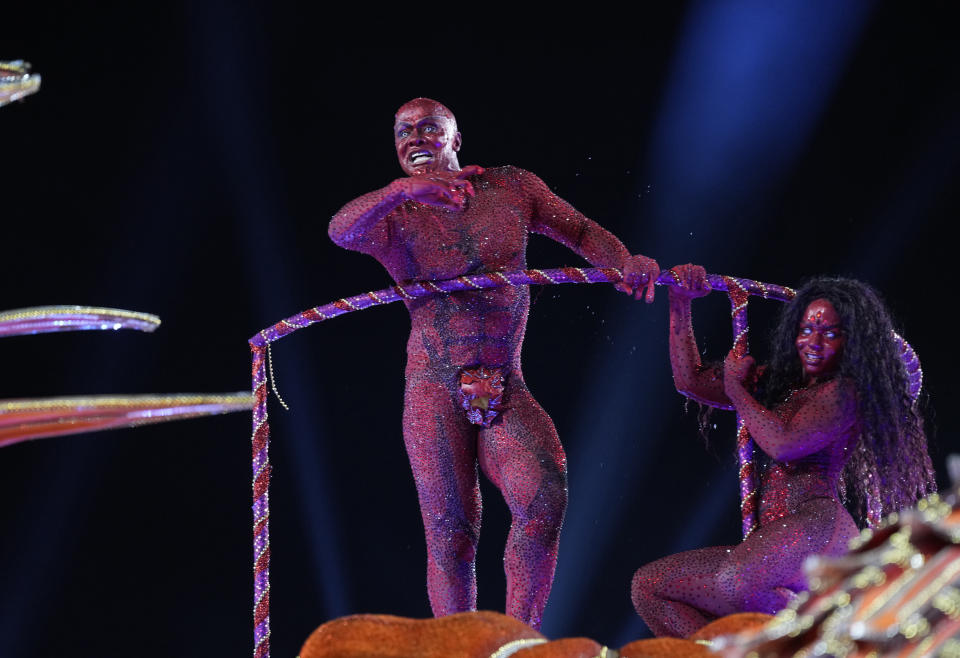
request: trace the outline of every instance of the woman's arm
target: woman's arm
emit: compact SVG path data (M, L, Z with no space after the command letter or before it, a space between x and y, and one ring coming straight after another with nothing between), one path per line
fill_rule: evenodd
M682 394L703 404L724 409L733 409L733 404L724 391L723 369L719 363L706 366L702 364L692 325L692 299L709 294L710 290L704 267L688 264L672 268L679 286L669 288L669 352L675 387Z
M800 458L817 452L844 436L856 422L856 396L854 383L848 380L834 379L820 386L795 414L787 422L757 401L742 384L742 379L747 376L753 365L751 357L737 358L732 351L725 362L724 379L726 392L756 443L766 454L778 461L788 461Z

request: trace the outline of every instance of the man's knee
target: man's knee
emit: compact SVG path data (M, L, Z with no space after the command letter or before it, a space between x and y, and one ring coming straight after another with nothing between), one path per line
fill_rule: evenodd
M520 491L525 490L532 490L533 496L529 500L528 507L533 508L558 508L565 509L568 495L567 484L567 475L564 463L557 463L548 456L540 456L539 461L534 456L529 465L534 468L524 468L522 472L517 474L512 478Z
M527 535L538 537L548 542L555 539L559 536L567 505L568 494L565 474L553 472L542 479L536 495L532 503L523 510L514 513L514 518L525 524Z
M424 519L428 549L438 560L452 559L461 560L472 560L478 543L479 531L479 522L473 523L459 515L429 513L425 510Z
M542 475L540 491L538 493L538 501L543 507L552 512L559 511L562 513L567 508L568 497L567 478L565 470L559 467L547 469Z

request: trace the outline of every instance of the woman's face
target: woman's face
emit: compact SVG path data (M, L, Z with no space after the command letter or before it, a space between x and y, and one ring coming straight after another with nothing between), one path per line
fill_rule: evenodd
M839 366L845 342L839 315L834 307L828 300L820 298L811 302L802 315L795 344L804 374L804 379L812 383L820 379L833 375Z

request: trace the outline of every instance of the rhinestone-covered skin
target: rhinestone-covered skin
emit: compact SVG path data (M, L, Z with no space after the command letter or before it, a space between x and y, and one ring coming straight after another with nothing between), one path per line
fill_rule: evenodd
M428 548L427 585L435 616L476 609L475 554L482 516L477 466L501 492L513 516L504 556L507 584L506 613L538 629L554 576L559 536L567 501L565 455L552 421L526 388L519 356L530 304L528 287L508 287L464 292L406 301L412 324L408 343L403 434L418 493ZM404 178L347 204L331 221L329 234L338 245L374 256L398 283L450 278L465 274L525 268L528 236L536 232L562 243L594 265L637 269L637 259L649 261L646 270L657 272L654 262L630 254L618 239L551 192L537 176L509 165L468 177L475 195L465 195L460 207L440 207L404 199ZM461 406L460 385L461 369L481 367L502 369L505 387L499 413L488 428L471 424Z
M690 297L671 291L671 361L678 390L703 403L728 410L735 408L762 454L758 456L759 503L758 526L740 545L698 549L669 556L646 565L635 573L631 590L634 607L655 634L684 638L710 621L723 615L747 611L773 613L784 607L797 592L806 588L801 563L810 554L837 555L846 552L850 540L858 535L857 525L838 499L842 470L859 433L854 383L833 378L796 391L771 410L757 402L737 375L737 358L731 354L725 366L702 367L691 324Z

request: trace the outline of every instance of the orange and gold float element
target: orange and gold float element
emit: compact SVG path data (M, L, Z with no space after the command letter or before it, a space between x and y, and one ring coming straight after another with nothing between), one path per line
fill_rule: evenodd
M746 613L722 618L705 627L689 639L662 638L642 640L628 644L619 650L610 649L589 638L567 638L550 641L538 632L519 621L500 613L484 611L461 613L436 619L413 619L387 615L357 615L340 618L322 625L313 632L302 647L300 658L589 658L662 658L712 656L709 646L715 637L762 627L773 618L769 615Z
M414 656L421 658L442 658L482 656L499 658L517 654L520 649L546 643L546 637L515 619L499 613L481 611L461 613L435 619L413 619L388 615L361 614L336 619L322 625L311 634L301 649L300 658L407 658Z

